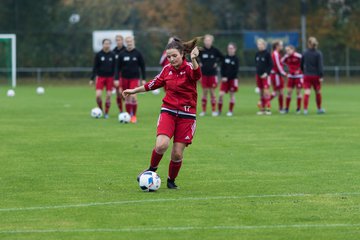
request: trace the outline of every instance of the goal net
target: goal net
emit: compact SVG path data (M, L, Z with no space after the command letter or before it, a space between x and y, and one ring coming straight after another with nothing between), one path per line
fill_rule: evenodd
M16 35L14 34L0 34L0 83L3 84L7 84L13 87L13 88L16 87Z

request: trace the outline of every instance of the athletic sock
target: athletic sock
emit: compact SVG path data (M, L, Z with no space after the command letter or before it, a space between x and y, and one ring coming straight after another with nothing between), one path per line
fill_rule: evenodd
M289 109L290 104L291 100L291 96L287 96L286 101L286 109Z
M150 168L154 169L158 169L157 168L163 156L163 154L159 154L154 150L156 149L153 149L151 159L150 166L149 170Z
M111 103L110 100L106 100L105 107L105 114L108 114L110 107Z
M309 94L305 94L304 97L304 110L307 110L308 108L309 100L309 96L310 98Z
M264 97L265 103L265 108L266 108L270 109L271 107L271 98L269 97Z
M320 109L321 109L322 100L322 96L321 93L317 93L316 96L316 100L317 108Z
M103 109L102 105L102 101L101 97L97 97L96 100L98 107L102 110Z
M229 112L233 112L234 104L235 106L235 101L233 100L231 100L229 104Z
M202 99L202 111L205 112L206 112L207 99L208 98L204 97Z
M126 113L127 111L130 115L132 110L132 105L129 103L125 103Z
M279 103L279 107L281 111L283 108L283 94L279 94L278 99Z
M218 104L218 110L220 114L222 111L223 102L223 98L221 97L219 97Z
M122 98L123 97L119 96L117 98L117 103L119 110L119 112L123 112Z
M211 103L213 113L215 110L216 112L216 97L211 97Z
M169 166L168 179L171 179L169 180L174 181L176 177L177 177L182 164L182 160L177 162L175 162L171 160Z
M300 110L301 108L301 104L302 98L303 97L299 96L297 98L297 109Z
M132 108L133 112L133 115L136 116L137 108L138 104L137 106L137 102L133 102L132 105L133 110Z
M261 108L264 109L266 105L265 98L263 97L260 98L261 104Z

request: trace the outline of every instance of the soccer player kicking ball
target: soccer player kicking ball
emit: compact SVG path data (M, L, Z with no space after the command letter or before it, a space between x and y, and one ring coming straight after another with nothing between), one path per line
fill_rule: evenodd
M291 100L292 94L293 89L296 87L297 99L297 106L296 113L298 114L300 113L302 96L301 89L302 91L303 80L303 76L301 70L301 60L302 56L299 52L298 54L295 50L295 46L290 45L285 48L286 52L286 54L281 60L281 62L288 66L289 75L288 73L287 91L287 95L286 102L285 113L288 113Z
M271 115L270 106L270 93L269 91L270 77L269 75L273 66L273 65L270 53L266 49L267 45L264 39L259 38L257 42L258 51L255 56L256 74L256 78L257 86L260 91L260 111L256 114L261 115Z
M168 174L167 187L171 189L177 189L175 182L182 164L183 158L183 154L185 147L192 143L196 127L197 82L201 77L201 71L196 60L199 54L199 49L196 47L199 37L187 42L183 42L176 38L166 46L167 59L171 63L164 67L160 73L151 81L142 86L132 89L128 89L123 91L124 98L140 92L151 91L163 87L166 89L166 94L163 100L161 111L158 121L156 143L151 155L150 167L146 171L156 171L160 162L170 143L171 138L174 138ZM192 64L188 63L185 58L185 54L190 54ZM137 180L139 181L139 178L142 173L140 173Z
M308 48L303 55L301 63L301 68L304 74L304 90L305 88L304 97L304 114L307 115L308 113L308 109L309 99L311 91L311 87L313 87L316 93L316 97L317 111L318 114L324 114L325 110L321 107L322 101L321 88L321 84L323 81L323 62L322 53L317 49L318 45L318 40L314 37L310 37L308 40Z
M108 115L109 111L111 102L111 96L114 83L115 58L114 53L110 50L111 42L109 39L104 39L102 43L103 45L102 50L95 55L93 71L90 83L90 85L93 85L96 76L96 101L99 108L103 111L102 102L102 92L105 86L106 88L106 94L105 111L104 118L106 119L110 116Z
M233 110L235 103L235 93L238 89L238 80L237 78L239 66L239 60L236 55L236 45L233 43L229 43L227 49L227 54L224 59L221 66L221 70L222 80L220 88L219 98L218 105L218 111L219 115L221 114L223 102L223 97L226 93L230 92L230 97L229 110L227 114L229 117L233 116Z

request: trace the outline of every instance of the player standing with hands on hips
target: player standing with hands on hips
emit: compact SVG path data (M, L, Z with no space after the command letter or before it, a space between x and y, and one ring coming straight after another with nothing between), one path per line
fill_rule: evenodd
M220 88L219 98L218 105L218 112L220 116L222 109L223 101L223 97L226 93L230 92L230 97L229 110L226 115L230 117L233 116L233 110L235 103L235 94L238 90L238 81L237 77L239 68L239 60L236 54L236 45L233 43L229 43L227 49L227 55L225 56L221 66L221 72L222 80Z
M202 112L198 115L205 116L206 110L207 100L207 96L210 92L212 111L212 116L217 116L218 114L216 111L216 98L215 91L218 83L217 76L217 69L218 63L221 63L223 59L222 53L216 48L211 45L213 45L214 37L208 34L204 36L204 48L200 52L199 57L201 65L201 70L203 75L201 80L201 84L203 89L202 104Z
M199 51L196 45L200 38L195 38L187 42L183 42L176 38L166 46L167 59L171 63L164 67L160 73L151 81L142 86L132 89L128 89L123 91L124 98L140 92L151 91L164 86L166 93L163 102L158 122L156 143L151 155L150 167L146 171L156 171L160 162L170 143L171 138L174 138L168 174L167 187L171 189L178 189L175 180L181 167L183 158L183 154L185 147L192 143L196 127L197 82L201 77L201 71L196 59L199 55ZM190 54L191 63L188 63L185 58L185 54ZM138 177L138 181L141 174Z
M116 35L116 39L115 37L116 42L116 46L113 50L113 51L115 55L116 65L116 69L114 70L118 71L117 67L120 53L124 51L126 49L123 45L123 36L121 35ZM122 86L120 85L118 79L116 82L115 80L116 95L117 103L119 110L120 113L123 112L122 98Z
M270 53L266 49L267 45L264 39L258 39L257 42L258 51L257 51L255 56L256 74L256 78L257 86L260 91L260 111L256 114L261 115L271 115L270 106L270 94L269 90L270 80L270 73L273 66L272 59Z
M310 37L308 40L308 48L303 55L301 63L301 68L303 72L304 76L304 114L307 115L308 113L308 109L309 99L311 91L311 87L313 87L316 93L316 97L317 111L318 114L324 114L325 110L321 107L322 101L321 88L321 84L323 81L323 62L322 53L317 49L318 45L318 40L314 37Z
M104 39L102 42L102 50L95 55L93 70L92 76L91 78L90 85L94 85L94 80L96 77L96 101L99 108L103 111L102 102L102 92L105 86L106 88L106 93L105 112L104 117L106 120L109 116L108 114L110 109L112 89L114 85L115 60L115 54L110 50L111 42L109 39Z
M123 90L136 88L136 87L140 86L140 82L144 85L146 76L145 71L145 63L142 55L135 47L135 41L133 36L129 36L125 38L126 49L119 54L117 69L115 79L118 80L121 74L120 85ZM131 123L136 123L137 121L136 115L137 109L137 95L128 95L125 99L125 103L126 111L130 114L131 118ZM141 74L142 80L140 81L140 72Z

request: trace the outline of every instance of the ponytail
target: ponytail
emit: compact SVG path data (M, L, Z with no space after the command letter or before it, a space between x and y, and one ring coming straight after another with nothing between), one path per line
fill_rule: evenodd
M308 47L312 49L316 49L317 48L319 44L316 38L314 37L309 37L308 42Z
M176 37L174 37L172 41L166 46L166 50L169 49L176 49L181 53L188 54L192 53L191 52L203 38L204 37L196 37L190 40L185 42Z

